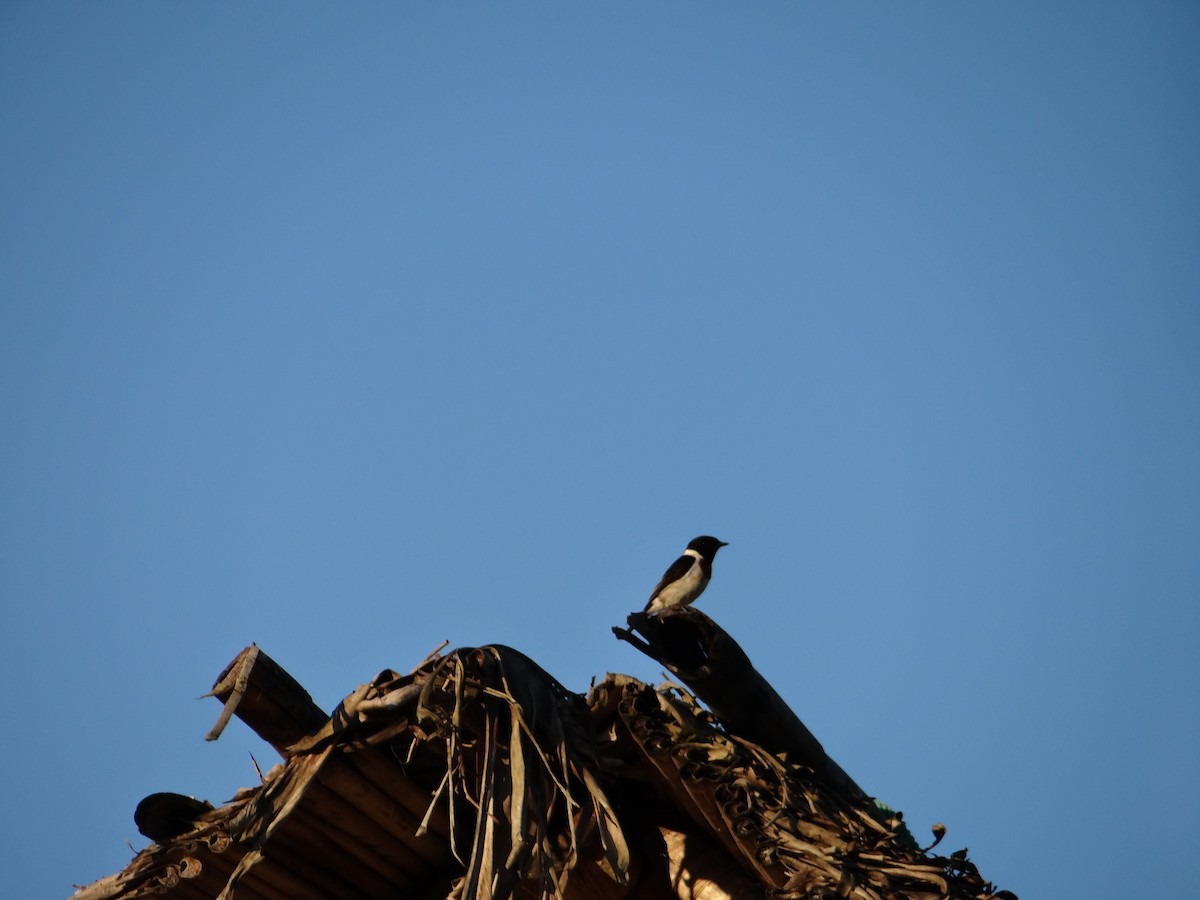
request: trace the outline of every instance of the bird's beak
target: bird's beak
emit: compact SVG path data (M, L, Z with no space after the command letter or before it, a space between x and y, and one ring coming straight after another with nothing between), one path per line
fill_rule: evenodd
M728 542L718 542L720 547L729 546Z

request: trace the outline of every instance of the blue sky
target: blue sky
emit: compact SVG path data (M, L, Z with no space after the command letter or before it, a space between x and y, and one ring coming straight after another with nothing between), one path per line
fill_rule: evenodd
M729 542L701 606L727 628L854 779L905 815L918 837L940 820L991 879L1025 897L1185 896L1192 839L1176 823L1198 804L1200 551L1200 11L1185 3L424 5L13 3L0 5L0 670L9 693L0 771L9 822L30 837L0 848L12 895L50 899L123 866L139 846L131 811L145 793L170 789L222 802L274 758L240 723L206 745L218 704L196 699L240 648L255 640L328 707L383 668L409 669L438 643L515 645L576 691L610 670L656 680L658 669L611 636L691 536L710 532Z

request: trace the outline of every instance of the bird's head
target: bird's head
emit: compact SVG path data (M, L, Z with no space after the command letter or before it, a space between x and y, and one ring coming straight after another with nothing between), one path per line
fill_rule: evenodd
M711 536L700 536L695 538L688 544L687 549L696 551L702 555L705 559L712 560L720 548L728 544Z

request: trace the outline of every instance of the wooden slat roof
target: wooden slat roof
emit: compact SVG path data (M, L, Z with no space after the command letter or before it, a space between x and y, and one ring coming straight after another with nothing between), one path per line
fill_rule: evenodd
M585 697L568 691L519 651L495 645L437 655L406 676L387 669L324 715L295 681L256 646L245 649L221 674L213 693L284 756L259 784L216 808L174 795L151 795L138 809L138 824L154 841L120 872L78 890L72 900L130 900L146 896L188 900L325 900L329 898L562 897L566 900L696 897L823 897L1015 900L985 881L962 853L942 856L916 849L898 817L785 751L769 750L733 730L680 686L655 688L626 676L610 675Z

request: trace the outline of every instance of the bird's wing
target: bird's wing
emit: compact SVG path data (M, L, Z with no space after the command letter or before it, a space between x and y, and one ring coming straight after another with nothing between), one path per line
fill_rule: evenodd
M694 557L685 554L676 559L668 568L652 592L647 605L651 602L666 585L682 577L692 566L695 562Z

